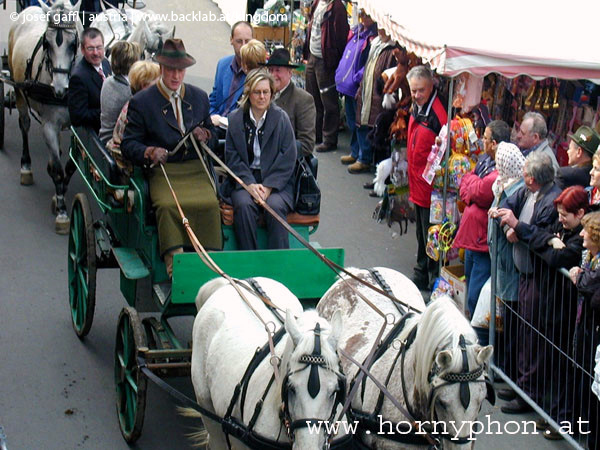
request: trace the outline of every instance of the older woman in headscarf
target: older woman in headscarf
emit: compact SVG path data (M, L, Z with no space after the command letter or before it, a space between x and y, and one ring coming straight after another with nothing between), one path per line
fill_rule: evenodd
M509 242L496 220L490 218L488 225L488 243L492 259L496 256L496 297L506 304L504 319L504 339L499 342L504 347L498 352L503 361L499 366L515 381L518 374L517 370L517 353L514 347L517 330L517 322L509 307L517 311L519 276L513 261L513 244ZM492 186L494 198L489 214L493 214L497 208L505 199L513 194L524 185L523 170L525 159L520 150L516 145L506 142L502 142L497 146L495 158L498 175Z

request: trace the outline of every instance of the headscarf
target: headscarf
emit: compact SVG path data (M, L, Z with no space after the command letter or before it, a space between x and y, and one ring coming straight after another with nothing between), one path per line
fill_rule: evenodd
M496 168L498 172L498 176L492 187L495 196L498 198L505 189L522 178L523 170L525 159L520 150L516 145L506 142L501 142L497 148L495 158L496 164Z

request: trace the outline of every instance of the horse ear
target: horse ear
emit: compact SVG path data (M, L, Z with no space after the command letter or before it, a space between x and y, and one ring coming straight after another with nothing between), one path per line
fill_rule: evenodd
M51 8L45 3L44 4L43 0L38 0L39 5L42 9L45 12L43 13L47 13L49 12Z
M142 25L143 27L144 33L146 40L146 42L149 42L152 36L152 32L151 31L147 20L145 16L142 21Z
M287 309L286 312L285 328L287 333L289 334L295 347L297 346L302 336L300 331L296 320L292 313L291 309Z
M447 368L451 363L452 359L452 352L449 350L444 350L440 352L439 352L437 356L436 357L436 362L439 368L443 370Z
M332 347L332 348L336 349L341 335L342 329L342 316L340 310L336 310L331 320L331 332L328 341Z
M481 365L487 362L491 357L493 353L493 347L490 345L483 347L478 346L475 350L476 352L476 361L478 365Z

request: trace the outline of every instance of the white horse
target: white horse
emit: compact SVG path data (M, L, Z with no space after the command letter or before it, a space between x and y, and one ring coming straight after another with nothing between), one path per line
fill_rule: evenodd
M318 421L330 421L341 409L345 386L337 351L337 344L341 329L340 314L333 315L331 325L312 311L303 312L301 303L285 286L271 279L255 278L268 297L281 308L286 309L285 333L274 349L280 360L281 385L273 382L273 370L269 354L258 363L248 382L245 398L232 402L232 397L256 351L267 343L267 334L263 325L228 282L222 279L211 280L200 289L196 301L198 312L193 326L192 379L198 404L220 417L224 417L231 403L235 405L230 413L236 420L247 425L259 401L265 401L253 428L254 435L279 446L301 450L315 450L326 448L327 437L323 429L319 432L309 429L306 422L316 425ZM227 449L226 437L220 424L203 415L203 421L209 436L210 449ZM251 304L265 321L272 321L280 328L278 320L257 296L247 293ZM233 449L248 449L244 443L230 436ZM338 436L344 434L343 425Z
M352 401L353 410L374 415L378 420L374 423L388 435L377 434L378 429L366 433L368 423L364 421L361 436L364 443L372 448L382 449L417 448L428 444L423 438L424 429L440 433L436 436L446 448L472 446L470 425L477 417L487 392L484 367L492 354L492 346L481 347L471 326L449 297L444 297L432 302L426 308L417 287L404 275L391 269L375 268L381 277L390 287L394 297L424 312L411 314L402 320L395 340L384 342L378 358L370 369L371 374L387 388L389 392L414 417L408 418L388 399L382 396L380 389L369 379ZM375 338L385 321L340 280L327 291L316 308L324 318L331 317L333 311L342 310L343 330L338 346L362 364L370 352ZM385 313L393 314L398 319L401 315L390 300L350 278L349 282ZM411 434L418 440L398 442L391 438L406 438L410 429L405 426L413 420L419 421L423 426L422 430L412 428L412 433L421 431L421 435ZM342 367L349 380L353 380L359 369L343 357ZM353 273L377 286L376 278L367 270L352 269ZM431 421L437 421L434 429Z
M118 40L124 40L137 43L147 59L151 58L162 46L163 43L166 39L173 38L175 33L175 25L170 30L153 11L147 10L143 12L136 9L125 9L107 8L106 10L96 15L91 26L99 29L103 33L105 45L109 50Z
M11 76L15 83L16 105L19 112L19 124L22 135L23 146L21 162L21 185L32 185L33 179L29 150L28 133L30 126L29 108L35 112L41 121L45 141L50 153L48 171L55 185L56 193L52 201L57 213L55 221L56 233L68 234L69 220L64 198L69 179L75 168L67 164L67 175L63 170L60 158L60 148L59 133L70 125L67 103L67 93L71 68L74 63L78 49L79 37L82 27L77 14L81 0L73 7L69 1L56 0L51 8L40 2L40 7L34 6L26 8L18 17L11 27L9 33L8 59Z

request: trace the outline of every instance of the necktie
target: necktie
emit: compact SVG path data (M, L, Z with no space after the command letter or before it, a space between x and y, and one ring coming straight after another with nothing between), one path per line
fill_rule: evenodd
M172 97L174 98L175 108L174 106L176 119L179 127L179 128L183 130L183 126L182 121L180 115L179 98L180 100L179 95L177 92L173 92Z
M102 81L105 81L105 77L106 78L104 73L101 67L98 70L98 72L102 79Z

